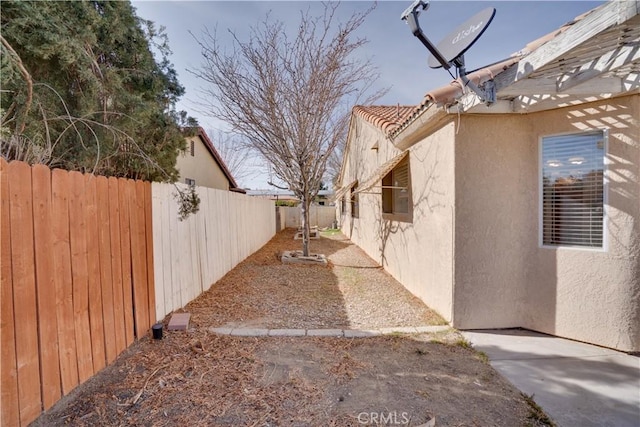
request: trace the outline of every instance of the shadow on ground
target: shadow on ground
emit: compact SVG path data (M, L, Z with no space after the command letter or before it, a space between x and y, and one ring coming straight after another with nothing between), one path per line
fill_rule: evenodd
M299 329L336 328L365 328L430 325L444 323L440 317L407 291L361 250L339 233L311 240L310 247L311 252L325 254L329 260L329 266L292 264L282 264L280 257L283 251L302 248L300 241L292 239L296 230L286 229L278 234L262 248L242 262L198 298L186 306L185 310L191 313L194 327L288 328Z

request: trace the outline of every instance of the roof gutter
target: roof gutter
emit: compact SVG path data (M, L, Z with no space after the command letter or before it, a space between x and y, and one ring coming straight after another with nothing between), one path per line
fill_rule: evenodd
M435 103L432 102L427 104L420 114L404 127L399 130L395 135L390 136L391 141L399 150L406 150L420 141L425 138L446 123L451 120L451 114L447 113L445 109L437 107Z

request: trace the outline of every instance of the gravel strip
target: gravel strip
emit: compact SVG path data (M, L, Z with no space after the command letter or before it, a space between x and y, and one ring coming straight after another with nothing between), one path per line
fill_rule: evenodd
M293 239L294 229L288 229L279 233L262 248L237 266L201 296L184 308L192 314L191 324L195 327L255 328L260 329L372 329L445 324L442 319L408 291L359 248L339 233L322 233L321 239L310 241L311 252L325 254L329 260L328 266L288 264L283 266L279 256L285 251L301 249L301 242Z

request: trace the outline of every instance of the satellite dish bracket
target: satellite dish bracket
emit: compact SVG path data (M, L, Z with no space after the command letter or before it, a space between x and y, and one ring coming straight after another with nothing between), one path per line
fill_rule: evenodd
M456 68L459 78L463 81L464 87L468 87L488 106L496 102L495 86L492 80L486 82L480 86L468 79L465 67L464 57L464 53L461 53L450 61L447 60L434 44L433 45L423 32L419 25L418 18L421 12L427 10L429 6L429 0L415 0L410 7L405 10L401 16L401 19L406 21L415 37L417 37L444 69L448 70L453 67ZM493 14L489 21L493 18ZM485 27L488 26L488 22Z

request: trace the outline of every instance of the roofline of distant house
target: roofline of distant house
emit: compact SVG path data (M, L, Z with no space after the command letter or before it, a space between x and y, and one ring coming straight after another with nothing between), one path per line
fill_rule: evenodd
M199 127L195 128L197 132L194 136L198 136L201 138L209 152L220 167L230 184L230 188L229 191L241 193L246 193L246 190L239 188L236 182L227 166L215 148L215 147L203 128L198 126ZM184 128L187 129L195 129L192 127L190 128Z

